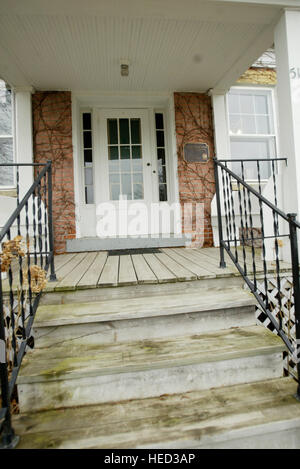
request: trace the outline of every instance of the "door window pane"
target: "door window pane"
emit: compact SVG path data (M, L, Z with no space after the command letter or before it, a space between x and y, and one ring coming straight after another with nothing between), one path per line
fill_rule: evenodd
M111 200L119 200L120 192L120 185L118 184L111 184L110 187L110 196Z
M112 145L118 144L118 134L117 119L108 119L108 143Z
M141 151L142 147L140 146L132 146L132 158L134 159L138 159L142 158L142 153Z
M123 144L128 144L130 143L129 136L129 119L119 119L120 138L120 143Z
M119 119L108 119L108 124L107 128L108 134L109 181L110 189L110 196L111 200L119 200L120 197L127 197L128 200L137 199L141 199L144 197L143 180L143 173L141 137L141 123L139 118L121 118ZM116 129L119 129L120 138L118 143ZM117 143L112 146L112 142Z
M132 119L130 120L131 128L131 143L134 144L140 144L141 142L141 134L140 123L140 119Z
M144 198L143 189L143 185L141 184L133 184L134 197L134 200L139 200Z
M120 147L121 153L121 159L130 159L130 146L122 146Z
M130 159L125 159L127 160L121 160L121 172L131 172L131 163Z
M132 199L132 187L131 174L123 174L121 175L122 191L122 195L125 196L123 195L127 196L127 199L130 200Z
M142 185L143 181L143 174L141 173L133 173L133 182L136 183L141 183Z
M119 158L119 147L117 146L110 146L109 148L108 146L109 155L109 159L112 160L118 160Z

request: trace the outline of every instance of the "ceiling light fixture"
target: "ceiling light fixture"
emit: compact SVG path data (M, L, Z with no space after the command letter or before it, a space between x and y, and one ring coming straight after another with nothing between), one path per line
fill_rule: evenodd
M129 61L124 59L121 59L120 63L121 71L121 76L128 76L129 74Z

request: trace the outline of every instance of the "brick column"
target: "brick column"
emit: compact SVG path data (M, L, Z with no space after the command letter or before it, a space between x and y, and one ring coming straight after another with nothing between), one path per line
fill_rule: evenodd
M35 162L45 162L50 159L53 163L53 211L54 233L54 245L56 253L64 253L66 248L66 239L72 238L76 237L75 218L74 187L73 160L71 96L70 92L55 92L38 92L32 95L33 121L33 136L34 158Z
M213 131L211 99L209 95L196 93L174 93L176 133L178 158L179 195L183 216L183 232L187 234L192 233L193 246L206 247L213 246L213 236L211 222L211 202L215 192L214 173L213 169L214 143L214 136ZM184 146L188 143L206 143L209 148L209 161L202 163L193 163L185 161L184 156ZM192 210L191 226L184 222L184 204L192 204L187 207L186 213ZM201 228L197 234L197 226ZM197 208L199 202L202 206Z

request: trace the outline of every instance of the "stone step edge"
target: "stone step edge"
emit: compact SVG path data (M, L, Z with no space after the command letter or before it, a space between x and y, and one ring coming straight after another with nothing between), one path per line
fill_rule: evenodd
M267 355L272 355L284 352L286 347L277 336L277 344L273 344L275 336L261 326L254 326L257 330L261 329L260 334L266 336L266 345L260 346L256 348L249 348L248 343L243 350L234 350L226 351L219 349L213 354L198 356L193 353L189 356L182 358L178 358L174 357L166 359L162 359L154 363L150 361L137 364L133 363L129 363L121 365L113 365L104 369L100 365L90 370L87 369L77 372L72 369L72 375L68 374L68 366L64 372L61 367L54 373L51 369L34 375L28 374L22 376L22 368L16 384L26 384L61 381L91 377L102 376L107 376L119 374L146 372L151 370L168 369L185 366L196 365L200 365L204 363L211 363ZM65 361L65 365L74 363L75 357L68 357ZM86 355L87 364L91 361L91 357L87 350ZM31 360L35 360L34 353L30 357ZM253 325L242 329L251 329ZM81 363L85 358L80 356ZM126 347L126 343L119 345ZM204 335L215 335L213 333ZM220 332L226 332L226 330Z
M223 305L206 304L201 306L201 298L199 294L188 294L188 297L195 296L195 301L199 295L199 300L196 305L181 304L156 308L144 308L141 306L138 312L132 312L129 305L128 311L118 311L103 313L97 313L97 310L102 310L110 304L121 300L115 299L92 302L86 302L70 303L58 305L43 305L39 306L36 318L34 324L34 328L69 325L74 325L115 321L124 320L149 318L194 313L203 313L212 311L242 308L254 308L256 304L256 299L251 293L241 289L231 289L239 292L241 298L226 300ZM51 310L56 310L59 308L61 315L57 318L51 318ZM69 313L77 312L77 315L72 318ZM50 316L49 318L43 320L42 315ZM182 299L182 303L184 303L184 295L181 295ZM129 304L133 299L128 299ZM91 310L96 312L91 315ZM139 296L138 301L143 299Z
M162 408L166 399L171 399L196 395L196 399L204 400L206 394L209 403L212 390L205 391L175 394L171 396L165 396L163 400L161 396L123 401L117 403L105 403L79 407L71 407L67 409L55 409L31 412L25 412L19 415L13 416L13 424L17 433L21 436L20 447L28 448L33 442L40 448L50 442L52 437L65 447L66 444L70 446L75 444L80 447L97 447L97 442L94 437L87 439L83 438L82 446L80 446L80 440L72 438L70 443L62 435L66 432L77 430L69 425L63 426L66 411L68 415L67 422L72 421L72 414L77 415L78 411L84 414L84 425L82 429L84 435L84 428L89 428L86 421L86 415L90 416L104 409L104 420L97 423L92 421L95 428L104 426L108 419L109 409L113 408L113 415L116 416L116 406L120 406L122 410L140 405L144 400L146 409L149 402L156 403ZM234 413L237 404L231 399L232 391L238 392L239 396L246 396L249 389L255 388L255 394L258 400L252 398L251 402L257 403L261 407L266 402L270 409L277 402L277 398L284 400L285 405L292 407L296 406L300 409L299 404L293 397L296 390L296 382L290 377L283 377L252 383L247 383L216 388L212 391L219 406L226 395L230 397L225 400ZM189 435L190 420L186 429L184 423L180 428L175 420L173 425L177 430L176 434L181 434L182 438L167 440L164 431L165 427L161 427L161 417L156 416L153 418L159 419L159 428L162 432L162 437L160 443L138 444L135 448L187 448L201 446L210 443L205 434L205 428L210 428L211 417L207 426L201 425L202 431L194 438ZM270 411L265 415L266 423L255 425L242 424L237 420L238 428L220 430L216 427L214 433L218 442L226 441L230 436L235 437L236 432L243 432L244 436L248 436L255 427L259 433L261 429L270 430L276 430L278 425L281 429L299 427L300 418L296 416L295 412L289 412L289 415L284 414L285 420L277 419L269 419ZM118 431L118 422L124 420L124 413L120 413L118 418L109 419L110 425L115 425ZM191 405L190 399L182 399L178 400L186 406ZM129 423L135 422L134 415L129 411ZM50 422L50 428L45 427L45 422ZM250 402L245 398L245 407ZM121 432L118 439L122 439ZM263 392L266 386L267 393ZM192 406L195 401L192 397ZM239 410L242 405L239 401ZM214 437L210 431L210 437ZM164 407L162 416L165 412ZM184 437L187 432L187 438Z

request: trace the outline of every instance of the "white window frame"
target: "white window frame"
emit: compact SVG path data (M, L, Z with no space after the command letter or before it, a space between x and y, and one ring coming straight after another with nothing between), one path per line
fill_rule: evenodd
M270 142L273 138L274 144L274 158L278 158L278 126L276 113L277 105L276 107L275 91L275 87L258 86L254 85L252 86L235 86L231 87L229 91L226 95L226 111L227 115L228 129L229 147L231 153L231 141L235 139L238 140L254 140L268 141ZM268 134L238 134L231 132L230 128L230 124L229 99L228 97L230 92L236 92L249 93L267 95L269 104L271 110L270 119L272 119L273 132ZM246 178L247 182L257 184L257 179L247 179ZM267 179L262 179L261 181L262 183L267 182ZM234 160L234 159L231 155L231 159Z
M13 90L11 90L11 96L12 118L12 134L10 135L0 135L0 139L8 138L12 138L13 159L12 163L16 163L16 142L15 127L16 129L15 120L15 99ZM14 166L13 168L13 184L11 185L1 185L0 183L0 191L11 190L16 188L16 170Z

